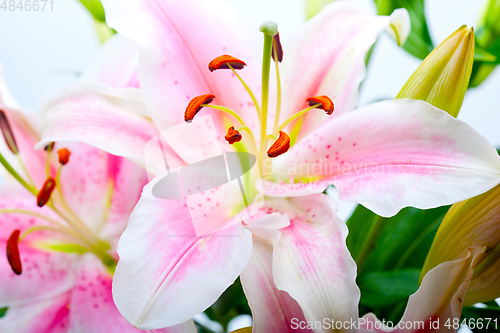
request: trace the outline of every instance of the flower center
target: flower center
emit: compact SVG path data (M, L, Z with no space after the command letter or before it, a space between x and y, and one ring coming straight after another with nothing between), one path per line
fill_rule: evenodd
M12 131L4 111L0 110L0 127L9 149L15 154L27 179L19 174L0 153L0 162L11 175L36 198L36 202L39 207L47 206L58 216L57 220L47 215L31 210L12 208L1 209L0 214L18 214L31 215L47 223L33 226L22 233L17 229L13 231L7 243L7 257L13 271L17 274L22 274L21 254L18 245L28 234L41 230L49 230L61 235L70 240L70 244L60 244L48 247L52 249L68 252L84 252L89 251L95 253L103 262L109 270L113 271L116 264L115 259L106 251L110 249L109 244L98 237L73 211L67 203L61 189L60 175L64 165L68 163L71 152L65 148L58 150L59 168L54 178L50 173L51 159L54 143L49 144L46 148L46 167L47 179L38 191L36 185L19 154L19 150Z
M210 104L216 97L211 94L207 94L195 97L190 102L185 111L185 121L190 122L203 107L207 107L218 110L234 118L238 123L230 126L225 137L226 141L235 147L237 151L251 151L257 155L259 167L264 176L269 173L263 162L265 158L275 158L287 152L295 141L295 137L298 131L294 130L292 138L284 131L285 127L294 122L300 124L300 118L315 108L324 110L327 115L331 115L334 110L334 102L327 96L310 97L306 101L309 107L297 112L280 124L281 98L281 87L279 69L279 64L283 59L283 49L280 42L277 24L269 20L261 25L260 30L264 35L264 46L262 72L262 88L261 105L254 94L236 70L241 70L246 66L246 62L229 55L222 55L210 61L208 67L211 72L222 69L230 69L239 80L251 98L255 106L260 125L260 140L257 141L252 131L245 123L238 113L224 106ZM273 126L268 129L267 122L268 115L269 79L271 58L275 63L277 82L277 107ZM247 132L248 138L239 132L243 130ZM244 144L251 145L251 149L244 148ZM239 125L238 130L234 125ZM270 145L270 140L275 140Z

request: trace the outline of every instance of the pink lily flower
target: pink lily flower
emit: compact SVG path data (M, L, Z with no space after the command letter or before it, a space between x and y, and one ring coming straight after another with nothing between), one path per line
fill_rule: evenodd
M0 122L6 141L2 140L0 152L6 163L14 168L17 180L1 166L6 181L0 186L0 246L8 254L0 256L0 308L8 308L4 317L0 318L0 332L139 332L120 314L113 301L111 288L113 271L117 261L116 244L121 233L147 179L144 170L126 159L114 156L89 145L73 142L57 143L46 150L36 151L32 148L40 139L40 132L29 123L30 116L20 111L11 97L2 78L0 76ZM193 322L188 321L175 327L159 330L157 332L197 332ZM110 52L109 45L103 53ZM55 188L45 184L55 183ZM24 180L24 184L19 184L18 179Z
M345 239L348 229L343 221L334 217L334 223L323 211L323 219L310 219L307 213L302 212L290 219L290 226L281 230L281 239L254 239L253 253L249 262L241 274L241 281L252 310L253 326L248 332L338 332L456 332L460 326L460 317L465 296L473 274L473 270L483 254L484 248L474 247L470 249L465 257L454 261L445 262L432 269L426 274L418 291L410 297L404 316L399 322L382 322L372 314L367 314L361 318L357 318L357 308L360 297L359 290L353 282L356 278L356 266L345 247ZM318 209L321 201L324 206L328 203L325 195L317 198L310 196L303 198L294 198L289 201L310 200L304 206ZM336 207L334 203L330 205L330 214L334 216ZM322 259L325 256L330 256L329 260ZM334 255L340 259L331 260Z
M382 216L391 216L404 206L428 208L455 202L487 190L500 182L500 160L494 148L469 126L422 101L402 100L376 103L354 111L359 85L365 74L365 56L379 34L389 26L399 27L398 34L404 40L408 33L404 12L388 17L370 15L351 2L335 2L303 26L302 32L289 47L285 42L281 85L270 86L268 78L272 44L279 60L277 39L266 34L263 79L259 82L261 72L258 35L244 26L244 20L229 6L221 1L171 1L103 0L109 25L140 46L138 73L141 89L120 90L97 84L80 85L64 89L46 100L43 107L43 139L38 148L57 138L85 142L144 166L151 162L143 157L149 143L157 134L185 121L192 121L192 131L180 132L177 140L168 140L163 150L171 171L215 156L211 140L206 139L215 130L223 147L253 152L263 175L265 199L253 215L244 220L232 218L239 214L226 191L215 189L210 192L211 207L222 206L209 227L202 231L192 222L185 200L162 200L152 195L152 186L146 186L119 244L120 259L113 284L113 296L120 312L135 326L149 329L176 325L207 309L240 274L256 321L255 332L273 332L264 320L257 326L260 310L273 315L284 323L289 321L288 309L298 318L309 320L329 315L336 320L356 320L359 291L354 281L355 265L345 246L346 228L336 216L336 202L321 193L329 183L338 186L342 199L359 202ZM278 301L273 308L262 308L254 288L278 289L264 296ZM269 91L282 92L283 106L278 102L268 105ZM213 120L213 126L204 125L198 112L208 112ZM256 269L267 272L262 279L251 275ZM262 28L272 35L273 24ZM298 196L288 200L271 196ZM220 106L210 105L213 95ZM259 102L255 92L262 92Z

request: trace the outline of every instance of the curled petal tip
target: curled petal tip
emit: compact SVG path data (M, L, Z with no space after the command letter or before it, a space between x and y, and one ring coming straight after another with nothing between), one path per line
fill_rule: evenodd
M20 230L15 230L8 239L7 244L7 249L6 249L8 261L14 273L18 275L22 274L22 263L20 257L18 245L19 241Z
M333 113L334 109L334 104L332 100L327 96L326 95L322 95L322 96L311 97L305 100L307 101L310 106L314 106L315 105L320 104L317 108L324 110L327 115L331 115Z
M184 117L185 122L190 123L191 123L193 119L196 115L203 107L202 105L211 103L215 98L215 96L211 94L204 94L206 95L201 95L196 97L191 100L186 108L185 112Z
M245 62L237 58L233 57L229 55L223 55L216 58L211 61L210 62L208 66L209 70L212 72L219 69L229 69L231 68L240 70L246 66Z
M227 133L225 136L225 140L231 145L242 140L242 136L240 132L234 128L234 126L229 127Z
M280 131L279 133L279 137L268 150L267 154L269 158L274 158L279 156L285 153L289 150L290 146L290 139L287 133Z

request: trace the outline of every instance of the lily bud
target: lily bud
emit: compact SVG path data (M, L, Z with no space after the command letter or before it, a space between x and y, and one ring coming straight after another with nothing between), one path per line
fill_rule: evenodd
M441 263L465 258L469 249L483 247L484 254L474 269L474 275L466 294L464 302L465 306L492 300L500 297L500 252L500 184L491 190L479 196L454 204L444 218L437 232L421 273L421 280L427 272Z
M444 110L454 117L457 116L462 105L465 93L468 87L472 69L474 54L474 30L464 25L445 40L430 53L408 80L398 94L396 98L407 98L421 100L425 101L438 108Z

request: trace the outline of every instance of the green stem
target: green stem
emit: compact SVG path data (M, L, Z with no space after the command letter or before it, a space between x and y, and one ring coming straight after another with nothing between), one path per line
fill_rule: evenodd
M358 268L358 272L361 272L363 267L365 264L369 256L374 248L380 234L387 219L379 216L377 216L373 221L367 234L364 240L358 255L355 259Z
M275 120L273 128L273 133L277 132L278 125L280 117L281 103L281 88L280 79L279 68L279 64L277 60L278 59L277 50L277 45L274 49L274 59L276 59L275 63L277 80L277 102Z
M261 139L263 140L267 132L267 116L268 106L269 90L270 68L273 39L271 35L264 33L264 49L263 54L262 77L262 97L261 99L262 103L262 107L261 111L262 115L261 122Z
M23 186L29 191L37 197L38 193L37 189L33 186L27 183L17 172L7 161L1 153L0 154L0 162L11 175Z

